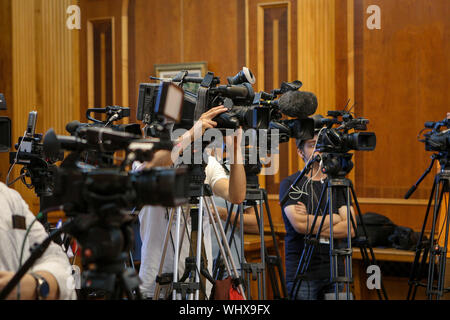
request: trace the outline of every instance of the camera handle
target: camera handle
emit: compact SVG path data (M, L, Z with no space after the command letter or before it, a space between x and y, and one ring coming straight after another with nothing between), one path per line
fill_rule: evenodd
M407 193L405 194L404 199L409 199L412 194L414 193L418 186L422 181L428 174L431 170L437 157L436 153L431 156L432 160L429 166L422 175L413 186L409 189Z

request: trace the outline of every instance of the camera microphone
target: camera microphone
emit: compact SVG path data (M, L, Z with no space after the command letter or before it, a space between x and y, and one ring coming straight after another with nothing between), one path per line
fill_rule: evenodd
M35 134L36 125L37 117L37 111L33 111L29 113L28 121L27 125L26 134L27 137L33 137Z
M279 105L280 111L284 114L288 116L297 118L301 119L306 118L311 115L315 113L318 105L316 96L312 93L304 91L288 91L282 95L279 99Z

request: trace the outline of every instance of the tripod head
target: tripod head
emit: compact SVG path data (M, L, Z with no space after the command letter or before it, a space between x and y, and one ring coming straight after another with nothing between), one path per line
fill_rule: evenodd
M436 160L438 160L441 167L441 172L448 170L450 170L450 161L448 152L446 151L447 152L442 152L436 153L431 156L431 161L429 166L422 175L417 181L407 192L404 197L404 199L409 199L410 197L415 191L423 180L429 173L433 167Z
M349 174L353 167L353 163L351 159L353 155L349 153L322 153L321 157L323 165L322 166L322 172L326 174L331 179L342 179Z
M247 188L248 189L259 189L260 186L259 183L258 175L260 174L262 168L262 164L259 157L259 153L256 158L256 163L250 163L250 157L248 153L249 152L245 152L244 160L244 169L246 174Z

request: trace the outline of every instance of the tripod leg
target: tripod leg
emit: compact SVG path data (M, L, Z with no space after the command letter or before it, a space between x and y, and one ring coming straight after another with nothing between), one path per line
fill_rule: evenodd
M430 236L430 256L428 276L427 287L427 296L430 301L433 297L434 277L435 269L434 271L435 265L436 254L435 245L435 234L437 219L441 205L442 200L444 191L444 187L440 188L440 182L439 182L436 189L434 211L433 209L432 226ZM438 204L436 207L436 202Z
M415 256L413 264L410 272L409 285L407 296L407 300L414 300L417 291L418 283L421 277L423 267L426 263L428 255L428 248L424 249L424 240L425 229L427 222L436 187L438 180L437 176L436 176L433 183L425 215L424 220L418 242L417 241ZM423 251L422 262L419 266L420 257Z
M227 270L228 274L232 275L236 278L240 277L239 276L232 255L231 250L229 246L227 240L223 241L224 247L220 246L219 233L215 233L220 247L225 259L225 262L228 256L231 266L227 264ZM223 228L222 224L220 222L220 216L218 213L217 208L213 200L210 197L209 199L211 203L215 217L213 215L210 211L210 207L207 202L205 197L205 201L207 204L206 209L213 224L213 228L215 232L217 232L215 221L219 221L218 226L218 230L220 233L221 239L226 239L226 235ZM245 301L246 297L243 289L242 284L239 284L239 290Z
M364 224L361 211L357 197L353 185L351 185L350 188L356 208L357 208L357 214L360 219L359 219L367 244L364 245L364 247L360 248L362 257L364 257L363 261L365 266L368 267L369 265L369 260L367 252L368 247L370 254L370 264L374 265L378 265L371 245L368 241L367 231ZM380 282L382 292L385 300L389 300L388 299L387 293L385 289L383 279L381 279ZM377 293L380 300L383 299L381 295L380 290L377 289ZM356 232L356 224L353 220L353 224Z
M234 218L232 227L228 241L228 244L231 250L232 244L233 246L234 235L237 227L238 213L236 213ZM223 277L223 268L218 270L219 271L215 273L215 279L222 279ZM232 211L231 209L228 214L227 221L231 221ZM241 204L239 205L238 206L238 212L241 212L242 204ZM219 252L216 261L218 262L221 255L220 250ZM226 235L228 225L226 225L224 231ZM226 237L225 239L222 239L222 241L227 241ZM233 207L233 203L230 208L232 209ZM238 252L238 250L236 247L236 252ZM213 199L210 200L213 201Z
M221 259L221 251L219 251L214 261L213 274L214 279L221 279L222 277L222 273L220 269L219 263L219 259ZM231 204L229 209L228 212L224 230L225 232L226 233L229 226L232 214L234 208L234 204Z
M325 197L324 196L326 188L324 184L322 189L317 207L314 214L314 218L312 222L311 229L307 233L304 238L304 248L301 255L294 279L293 285L290 291L289 296L293 301L296 298L302 282L302 279L301 279L308 269L311 258L318 239L324 223L324 218L322 219L320 224L314 241L312 242L311 237L314 231L317 220L319 210ZM329 204L327 200L324 211L326 213Z
M262 275L262 299L265 300L266 298L265 269L265 260L266 249L265 245L264 228L264 214L263 205L262 201L259 202L260 208L260 226L261 246L261 255Z
M285 276L283 271L283 267L281 264L281 257L275 233L271 215L268 199L267 192L266 190L262 190L267 215L271 231L272 238L276 255L278 271L279 278L281 283L282 293L283 291L283 297L287 297L287 293L285 281ZM280 298L279 288L276 282L276 277L273 273L274 283L273 281L272 286L275 292L275 288L276 286L277 297Z
M240 251L241 253L241 277L243 280L246 272L244 268L244 266L247 262L245 257L244 238L244 206L242 203L239 207L240 225L241 245ZM246 295L250 301L251 299L252 301L250 282L250 275L251 274L247 273L246 288Z
M197 240L196 247L197 245L196 252L196 261L197 271L195 274L195 282L198 283L201 281L199 272L201 269L201 255L202 251L201 251L203 231L203 219L204 201L204 197L202 196L199 200L198 218L197 229ZM199 300L199 291L195 289L195 300Z
M176 211L172 208L170 211L170 213L168 222L165 234L162 250L159 268L158 273L158 277L162 275L165 258L168 245L168 241L170 237L170 233L175 212ZM161 286L157 281L155 288L154 299L157 300L159 299Z
M339 289L337 284L336 279L338 276L338 272L337 257L334 252L334 247L333 220L333 192L331 187L329 185L328 190L328 196L330 223L330 237L329 241L330 251L330 265L331 283L335 284L334 288L336 301L337 300L339 300Z
M351 253L352 247L352 243L351 241L352 237L351 233L352 227L354 224L354 222L350 204L351 204L350 197L350 188L346 186L346 196L347 218L347 248ZM346 276L349 281L353 280L352 279L353 272L352 271L352 255L350 254L351 255L346 255L345 268L346 266ZM351 300L350 287L350 282L346 282L346 290L347 300ZM354 230L355 230L356 233L356 227Z
M177 214L176 221L176 227L175 244L176 244L175 248L174 259L173 278L173 282L176 283L178 282L178 272L179 252L180 229L181 221L181 207L177 207L176 210L176 216ZM173 300L177 300L178 297L182 298L180 297L182 296L177 295L177 293L175 289L174 288L173 295Z
M445 233L444 247L441 251L440 260L439 283L438 286L438 292L440 292L440 296L442 296L444 292L445 278L446 265L448 244L449 226L450 221L448 216L450 211L450 203L447 204L445 219L446 220ZM448 198L449 193L448 192L449 185L448 184L448 179L445 184L445 191Z

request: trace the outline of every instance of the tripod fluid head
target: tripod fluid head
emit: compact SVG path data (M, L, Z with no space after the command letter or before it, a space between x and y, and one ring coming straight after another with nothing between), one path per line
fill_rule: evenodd
M330 179L339 178L345 178L352 169L353 167L353 163L351 159L353 155L349 153L324 153L321 155L322 163L322 172L326 174Z
M431 156L431 161L429 166L422 175L416 182L408 191L405 195L403 199L409 199L410 197L415 191L423 180L429 173L433 167L436 160L438 160L441 168L441 172L450 170L450 161L449 156L447 152L438 152L440 153L436 153Z

